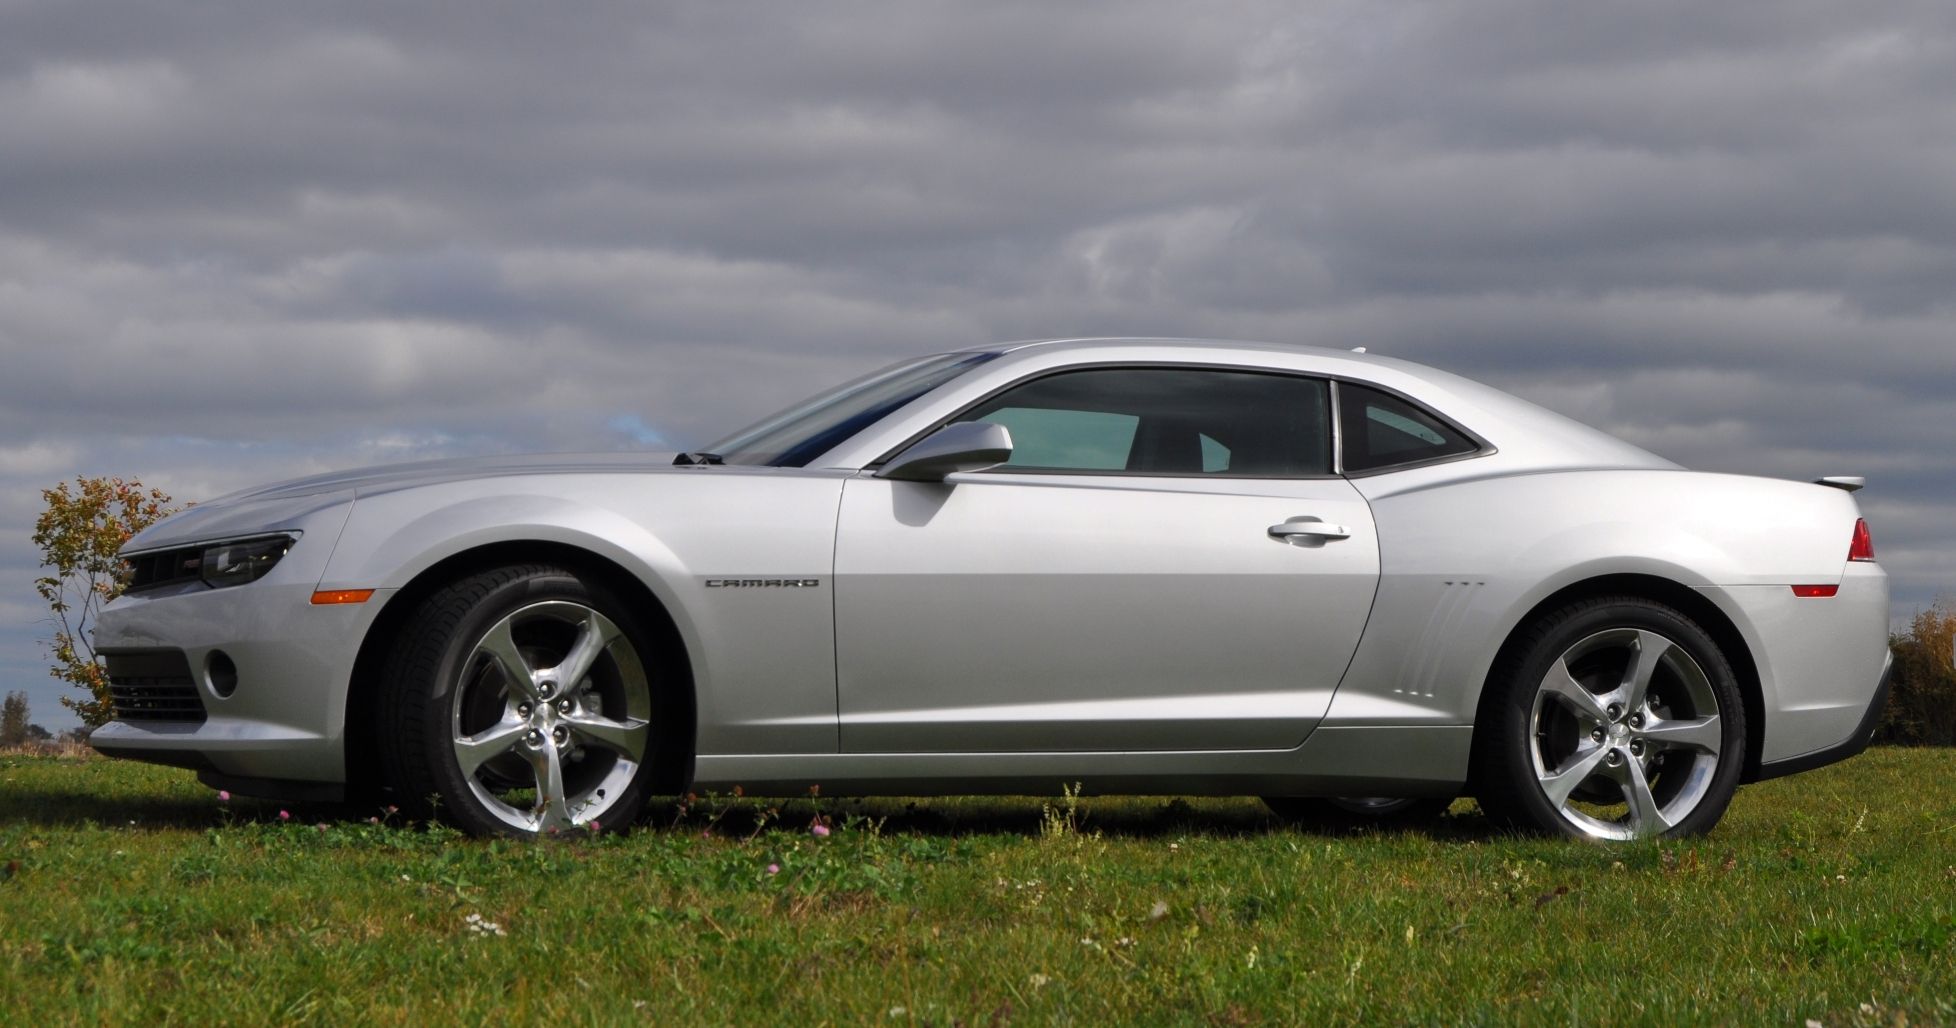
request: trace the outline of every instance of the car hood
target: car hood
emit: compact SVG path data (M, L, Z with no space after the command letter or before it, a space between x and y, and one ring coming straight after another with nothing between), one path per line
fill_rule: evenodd
M689 469L672 466L673 453L623 453L514 455L438 460L346 470L284 481L242 490L198 504L161 521L132 538L123 549L127 553L275 531L302 530L317 526L321 513L348 505L358 496L444 482L480 478L584 472L621 473L686 473Z
M594 472L622 473L682 471L671 466L674 453L618 452L610 453L501 455L437 460L358 468L289 480L238 491L209 502L213 505L249 501L296 498L321 493L354 490L362 494L465 479L530 474Z

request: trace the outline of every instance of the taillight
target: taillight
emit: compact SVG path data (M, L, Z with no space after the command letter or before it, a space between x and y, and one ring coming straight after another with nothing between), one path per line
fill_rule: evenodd
M1875 558L1871 535L1864 519L1857 519L1848 556L1849 561L1874 562Z

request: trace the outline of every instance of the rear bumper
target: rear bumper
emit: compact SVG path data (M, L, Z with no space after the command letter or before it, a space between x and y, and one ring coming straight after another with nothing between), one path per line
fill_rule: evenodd
M1890 691L1893 666L1892 658L1885 663L1872 700L1857 725L1847 738L1840 743L1783 759L1761 763L1755 781L1761 781L1815 769L1851 758L1865 750L1879 726Z
M1834 597L1801 597L1785 584L1727 586L1700 590L1726 613L1744 639L1760 689L1757 724L1749 725L1758 752L1748 754L1749 763L1774 764L1839 746L1850 739L1874 702L1878 684L1890 662L1888 577L1876 564L1850 563L1843 569Z

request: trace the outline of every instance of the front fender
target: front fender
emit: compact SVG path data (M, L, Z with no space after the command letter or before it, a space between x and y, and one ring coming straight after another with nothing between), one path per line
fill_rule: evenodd
M495 544L524 541L548 542L586 550L623 567L642 580L669 606L678 598L665 583L687 577L687 565L645 526L613 510L577 504L562 497L444 486L442 491L464 495L430 497L415 489L358 500L318 586L320 590L397 589L405 586L430 568L458 554Z
M693 476L566 475L459 481L360 496L318 588L399 590L450 557L487 546L538 543L573 547L605 560L637 578L666 610L686 646L695 677L698 752L834 752L836 742L832 574L835 520L841 487L840 476L749 476L704 474ZM817 586L791 589L726 589L707 584L728 579L814 581Z

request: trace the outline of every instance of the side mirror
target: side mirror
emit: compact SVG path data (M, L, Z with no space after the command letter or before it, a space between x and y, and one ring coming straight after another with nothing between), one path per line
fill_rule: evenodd
M982 470L1004 463L1011 457L1012 443L1009 431L1002 425L979 421L953 423L944 426L895 456L878 472L877 477L902 481L941 482L952 473Z

